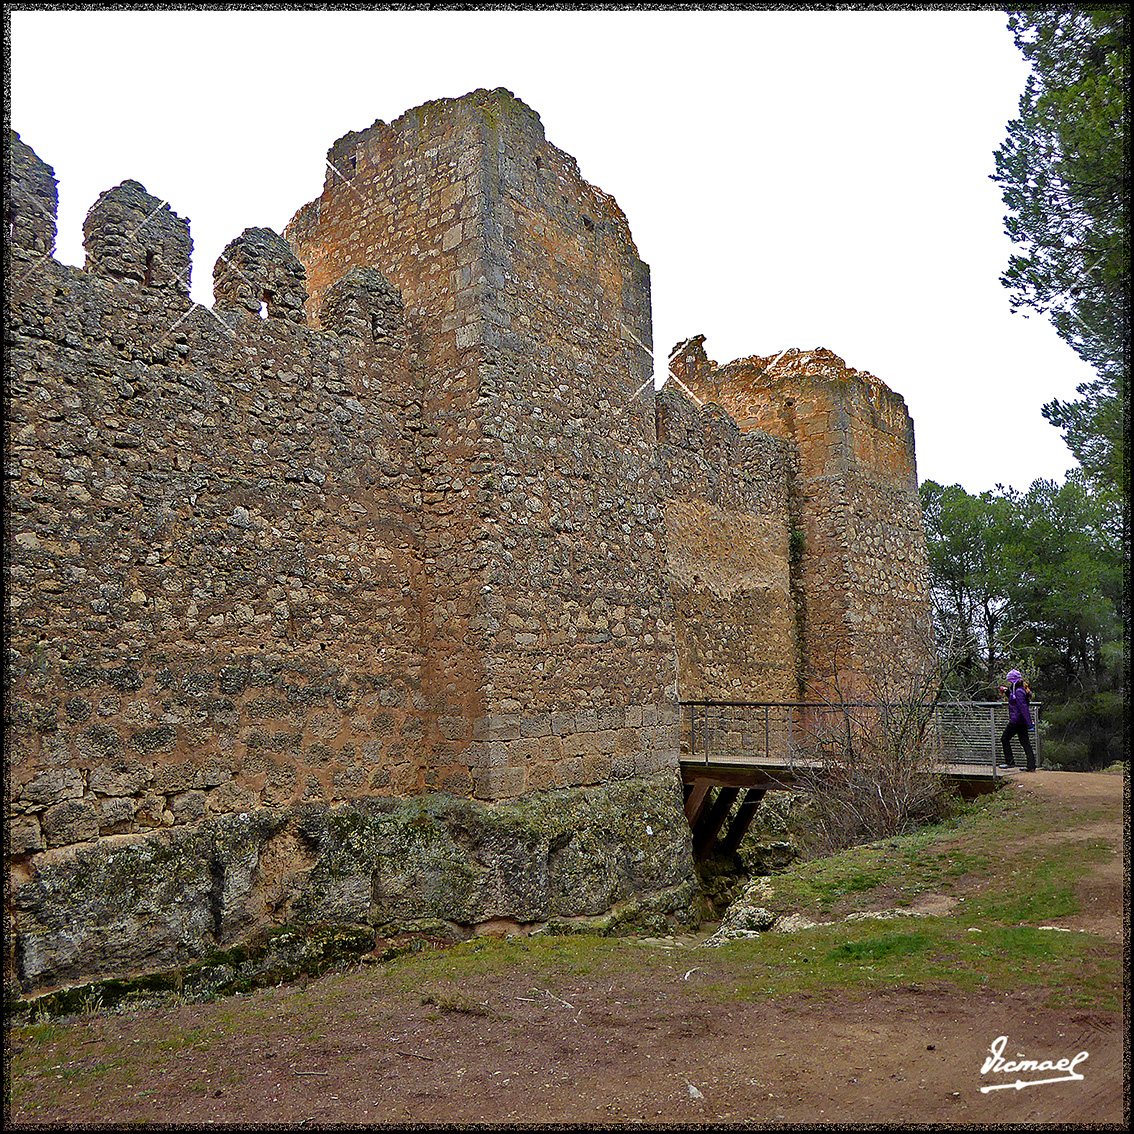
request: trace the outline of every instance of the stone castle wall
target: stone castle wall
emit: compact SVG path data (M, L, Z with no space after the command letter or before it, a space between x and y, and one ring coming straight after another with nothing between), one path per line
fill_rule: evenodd
M744 433L718 405L697 406L670 381L657 398L657 443L666 483L666 576L672 604L680 690L683 700L791 701L799 698L799 651L790 546L790 489L795 475L793 446L766 433Z
M12 291L9 411L14 545L9 550L10 791L24 810L12 829L13 849L34 850L269 804L341 799L369 790L409 791L429 786L422 753L421 658L417 632L420 491L404 425L414 410L413 377L396 346L313 332L273 309L266 319L219 296L214 312L191 306L185 285L145 284L121 265L146 262L102 233L128 233L161 203L130 184L103 195L88 221L88 258L85 272L48 261L28 264ZM225 251L251 279L254 239L241 239ZM268 252L299 266L279 237ZM187 272L188 259L171 265L158 255L160 270ZM381 369L383 382L369 391L364 373ZM167 208L166 225L189 231Z
M345 136L330 149L324 194L298 212L284 234L249 228L216 261L212 309L189 300L189 224L135 181L104 192L87 216L83 270L53 261L55 186L52 170L16 137L11 140L7 424L6 977L26 993L112 974L180 966L283 925L390 926L439 920L458 934L499 919L525 928L636 904L688 918L694 875L678 777L679 699L794 700L822 670L812 660L834 646L865 673L888 662L885 639L904 632L889 604L917 594L920 532L910 424L901 401L875 381L796 368L769 384L753 359L720 371L692 346L674 366L692 394L652 388L649 280L620 209L545 138L538 116L506 91L478 91Z
M916 472L913 426L903 399L870 374L852 369L830 351L785 351L780 356L755 357L719 365L706 357L701 338L677 345L669 362L673 373L693 396L720 406L730 414L742 432L779 437L791 443L797 461L788 520L796 533L802 700L893 697L909 687L910 674L925 674L931 649L925 545Z

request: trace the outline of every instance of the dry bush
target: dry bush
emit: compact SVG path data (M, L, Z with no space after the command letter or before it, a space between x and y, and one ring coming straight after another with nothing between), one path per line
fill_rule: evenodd
M887 696L853 701L844 696L836 676L832 684L836 694L815 713L817 718L798 754L809 767L796 778L809 800L810 841L820 853L831 853L855 845L898 835L948 816L957 798L940 771L940 751L933 722L936 703L944 687L949 665L939 659L918 672L906 674L900 683L892 679L874 684L886 690Z

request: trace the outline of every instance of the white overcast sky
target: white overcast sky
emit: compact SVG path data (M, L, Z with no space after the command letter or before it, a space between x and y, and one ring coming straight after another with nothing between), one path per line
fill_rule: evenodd
M700 333L716 361L825 346L905 397L915 423L919 476L979 492L1001 483L1025 490L1036 477L1060 480L1075 462L1040 407L1054 397L1068 399L1093 374L1038 316L1012 315L1000 277L1010 254L992 156L1016 110L1027 72L1000 11L551 11L219 10L14 12L10 20L10 125L55 171L61 195L57 259L82 265L82 219L101 191L132 177L190 220L194 246L193 298L210 305L212 265L226 243L250 225L282 230L295 211L322 191L325 152L337 138L430 100L504 86L540 113L549 141L576 157L584 177L617 199L652 275L655 347L661 368L675 342Z

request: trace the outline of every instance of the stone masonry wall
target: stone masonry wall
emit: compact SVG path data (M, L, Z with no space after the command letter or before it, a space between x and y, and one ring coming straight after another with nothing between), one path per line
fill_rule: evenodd
M491 397L489 379L518 372L526 341L491 348L495 307L485 291L489 165L482 139L497 119L480 94L409 114L398 131L382 126L369 207L394 222L365 254L308 273L288 242L267 229L248 229L217 259L212 310L189 301L189 225L136 181L105 192L87 216L85 270L50 260L53 223L22 224L55 191L52 171L25 146L12 145L7 413L8 498L6 728L6 979L29 991L103 975L180 965L287 923L384 925L392 918L446 918L461 931L498 918L526 925L561 916L593 916L632 899L687 917L693 877L676 770L671 654L661 580L646 586L657 634L640 649L652 681L669 677L669 689L602 700L611 660L533 699L525 675L538 650L500 677L528 629L513 622L538 590L554 518L544 516L537 541L511 522L508 478L557 436L538 427L513 447L514 423L541 412L517 384L506 399ZM588 605L632 591L627 516L638 525L635 548L660 524L656 495L631 508L609 445L591 449L577 423L566 472L618 495L619 551L586 561ZM479 802L543 789L559 800L509 813ZM457 170L468 170L472 210L454 225L439 196L460 205ZM648 299L640 263L632 290L647 305L628 316L648 342ZM634 468L652 473L640 420ZM425 195L429 210L415 236L405 222ZM622 349L608 344L586 364L604 365ZM353 239L367 226L349 216L342 230ZM499 626L493 588L509 597ZM289 232L299 249L306 209Z
M791 350L765 358L752 357L721 366L706 358L701 337L676 346L670 360L673 372L695 396L725 408L744 431L757 430L792 441L797 454L798 472L793 490L792 521L800 533L799 588L805 604L801 613L803 682L807 701L836 697L836 678L844 696L868 698L896 695L907 686L909 673L926 672L930 654L929 604L924 535L917 484L913 426L903 399L870 374L853 370L832 352Z
M474 479L488 470L475 461L481 430L476 384L481 352L474 329L481 319L482 223L475 191L480 160L479 115L472 99L425 104L389 125L378 122L365 132L346 134L328 152L324 193L299 211L284 232L306 268L309 318L317 324L323 292L351 268L375 267L398 288L404 304L406 329L423 382L416 456L420 475L422 580L419 626L424 661L423 686L432 719L427 745L438 761L456 760L483 776L483 737L472 734L484 717L484 661L470 645L470 624L480 600L485 559L478 545L479 494ZM465 790L474 790L469 770Z
M417 607L419 488L402 424L415 410L415 380L395 350L383 353L373 341L320 334L275 315L265 319L236 307L193 308L183 293L102 271L94 239L86 273L48 261L31 264L13 290L8 419L10 430L9 665L12 850L36 851L102 835L160 827L254 806L421 790L425 785Z
M645 344L650 342L648 271L638 258L624 217L611 198L584 182L573 159L547 143L537 114L504 90L432 103L342 139L330 150L324 194L297 214L286 232L308 269L314 305L323 285L350 264L377 262L401 290L410 322L427 329L423 349L423 512L426 589L423 647L436 711L452 724L441 742L467 754L477 795L499 799L539 788L593 783L677 766L672 642L663 574L664 542L660 486L651 455L653 393Z
M658 457L665 467L666 495L667 581L673 603L679 689L682 700L789 701L798 699L799 651L791 572L789 490L794 474L794 449L787 441L757 432L743 433L723 410L711 404L699 408L670 382L657 398Z

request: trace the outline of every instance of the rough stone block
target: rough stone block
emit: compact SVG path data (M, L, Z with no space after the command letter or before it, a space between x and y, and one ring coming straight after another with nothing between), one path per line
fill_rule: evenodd
M576 732L562 738L562 749L564 757L571 757L575 758L594 753L597 749L595 734Z
M598 731L599 726L597 710L593 709L576 710L575 719L575 727L578 732L594 732Z
M515 767L525 767L533 760L539 758L540 746L539 739L533 737L511 742L509 746L508 757L508 763Z
M636 774L636 760L634 754L624 753L619 753L612 759L611 770L611 778L618 780L630 778Z
M110 796L126 796L135 794L153 779L153 772L135 761L130 761L94 768L89 773L89 787L91 791Z
M490 800L497 800L514 797L523 792L526 779L525 769L518 767L491 767L474 773L474 792L477 797Z
M541 760L554 764L563 758L563 742L559 736L546 736L539 739L539 755Z
M444 715L437 718L438 731L445 740L464 740L472 734L472 725L462 716Z
M617 750L618 742L618 732L609 729L596 732L593 736L591 752L610 756Z
M75 768L52 768L39 773L20 791L20 797L24 802L42 807L48 807L66 800L81 798L84 792L83 777L82 772Z
M99 803L99 819L100 829L108 828L133 821L137 807L137 800L127 797L103 798Z
M623 728L618 731L615 738L615 748L619 753L637 751L642 745L640 730L632 728Z
M494 713L489 715L488 726L488 740L507 740L518 739L520 735L521 717L517 714Z
M480 768L489 766L488 747L488 742L479 741L469 744L462 756L462 762L467 763L470 768Z
M583 758L582 762L583 766L582 773L584 783L591 784L605 782L611 778L612 760L609 755L591 755Z
M485 746L487 754L485 766L489 768L496 768L509 766L513 741L490 740Z
M550 735L552 731L552 722L550 714L538 714L534 716L524 718L521 722L521 735L525 737L545 737Z
M85 800L66 800L47 809L43 815L42 826L48 845L52 847L57 847L97 838L99 831L99 816L94 804Z
M7 824L8 842L6 850L8 854L17 855L44 850L44 843L39 821L35 816L31 815L13 817Z
M473 780L469 771L459 770L445 775L442 779L438 789L442 792L461 797L469 795L473 789Z
M583 759L579 757L563 759L555 767L555 772L557 783L564 786L578 786L583 783L584 771Z
M163 794L171 794L188 789L195 786L194 781L198 773L197 766L189 762L160 765L154 768L152 786L153 790Z
M364 768L348 768L335 773L333 779L334 792L335 798L341 800L351 798L359 793L365 778Z
M253 810L259 802L259 792L254 788L231 781L220 786L214 791L207 793L209 811L215 813L239 813Z
M177 794L172 800L170 808L173 814L175 823L182 824L196 822L206 817L208 797L204 791L193 790Z
M538 762L528 768L527 787L528 791L542 791L550 789L556 786L555 770L552 762Z
M611 730L617 730L623 727L625 723L625 709L603 709L598 712L598 728L600 731Z

